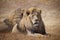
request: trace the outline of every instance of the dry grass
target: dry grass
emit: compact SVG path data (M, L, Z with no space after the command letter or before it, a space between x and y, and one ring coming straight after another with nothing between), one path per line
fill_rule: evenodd
M43 36L38 36L36 37L23 35L24 34L17 34L5 33L0 33L0 40L59 40L60 36L52 34L50 34Z
M0 35L0 40L37 40L44 39L49 40L47 39L51 40L50 39L49 37L36 37L28 36L21 34L13 34L7 33L3 33L1 34Z

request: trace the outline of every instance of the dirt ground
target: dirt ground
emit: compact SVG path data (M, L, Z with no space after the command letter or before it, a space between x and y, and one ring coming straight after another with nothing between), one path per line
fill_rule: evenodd
M0 33L0 39L1 40L60 40L60 0L0 0L0 32L2 31L4 33ZM14 11L18 8L20 8L27 9L31 7L37 7L41 9L42 11L42 18L44 22L46 30L46 31L48 34L49 35L35 37L23 35L24 34L12 34L8 31L10 31L8 27L3 21L6 17L7 19L7 16L11 15L13 11ZM6 33L7 32L9 33Z

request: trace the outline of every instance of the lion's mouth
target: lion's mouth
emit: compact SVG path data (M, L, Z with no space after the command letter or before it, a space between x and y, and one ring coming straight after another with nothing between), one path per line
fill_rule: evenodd
M36 27L37 26L39 26L39 21L37 21L32 25Z

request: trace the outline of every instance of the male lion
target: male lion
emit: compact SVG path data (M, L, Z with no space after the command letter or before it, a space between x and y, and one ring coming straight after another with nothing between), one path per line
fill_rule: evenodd
M27 35L38 33L43 35L46 34L45 27L41 17L41 10L40 10L36 8L31 8L27 10L25 14L24 12L24 15L22 19L21 20L18 25L16 24L12 31L13 32L20 31L18 32L25 34L29 34ZM16 26L17 26L17 27L16 28Z

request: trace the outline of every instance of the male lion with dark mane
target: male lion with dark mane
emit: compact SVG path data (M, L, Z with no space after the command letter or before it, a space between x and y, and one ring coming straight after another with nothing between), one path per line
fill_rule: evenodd
M24 15L20 22L18 23L20 24L16 24L15 27L15 28L13 28L12 32L16 32L19 31L21 33L30 35L33 34L37 34L35 33L45 35L46 33L44 24L42 20L41 14L41 10L37 8L29 8L26 12L25 14L24 12ZM16 27L16 26L17 26L18 27Z

